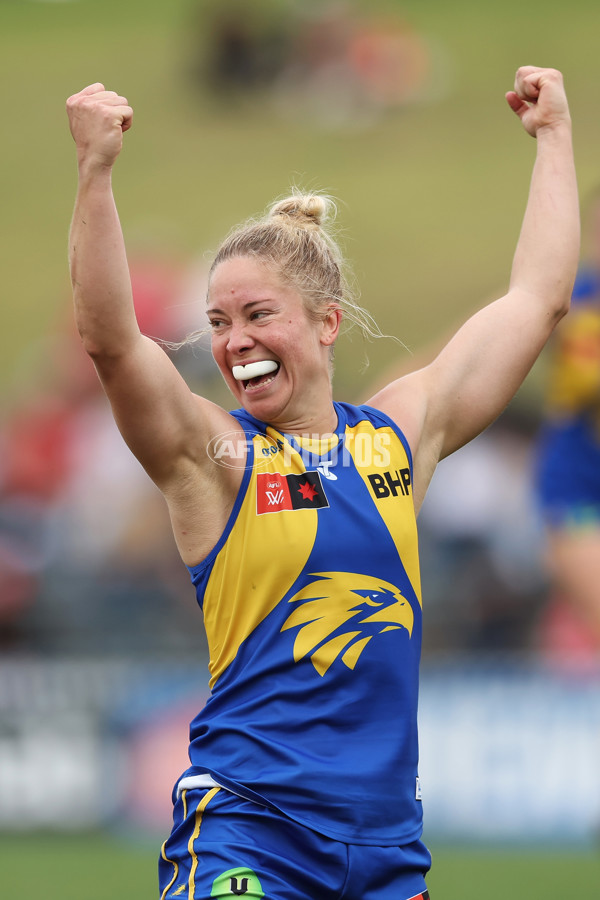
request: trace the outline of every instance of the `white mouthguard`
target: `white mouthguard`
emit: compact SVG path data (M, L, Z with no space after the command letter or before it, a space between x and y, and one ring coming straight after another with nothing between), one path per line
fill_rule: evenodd
M277 370L278 364L272 360L264 360L247 364L246 366L241 365L233 366L232 371L234 378L239 381L246 380L265 375Z

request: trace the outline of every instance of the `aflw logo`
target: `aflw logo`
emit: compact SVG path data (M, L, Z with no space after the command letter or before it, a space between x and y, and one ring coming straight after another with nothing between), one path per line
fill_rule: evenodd
M265 492L267 499L268 504L271 508L275 506L280 507L284 500L285 493L283 487L275 492L267 490Z
M385 632L404 628L411 637L414 620L414 613L408 601L393 584L371 576L345 572L322 572L310 576L316 579L293 596L289 602L297 606L284 623L281 632L300 626L294 645L294 658L296 662L309 655L316 672L323 676L339 656L348 668L353 669L370 640Z

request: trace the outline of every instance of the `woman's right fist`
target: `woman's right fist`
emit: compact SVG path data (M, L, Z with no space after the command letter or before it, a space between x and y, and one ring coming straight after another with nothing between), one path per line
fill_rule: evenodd
M112 91L107 91L101 83L94 83L69 98L66 105L71 132L76 144L79 162L106 167L112 167L121 149L123 135L132 125L133 111L125 98Z

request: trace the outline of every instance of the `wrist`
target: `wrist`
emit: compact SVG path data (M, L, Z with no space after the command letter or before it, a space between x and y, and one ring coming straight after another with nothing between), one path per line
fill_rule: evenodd
M86 186L95 184L99 186L105 184L110 185L112 178L112 165L108 165L99 158L80 157L78 160L78 173L80 185Z
M571 140L572 134L571 117L554 122L550 122L537 128L536 139L549 140Z

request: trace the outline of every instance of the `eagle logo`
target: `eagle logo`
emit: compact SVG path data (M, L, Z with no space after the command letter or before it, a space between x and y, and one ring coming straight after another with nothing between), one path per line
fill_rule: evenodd
M319 675L323 676L340 655L344 664L352 671L366 646L377 635L387 631L404 628L411 637L414 621L414 615L411 605L395 585L371 576L342 572L323 572L310 574L316 579L296 593L288 602L296 607L286 620L281 631L301 626L294 641L294 657L295 663L309 655L312 663Z

